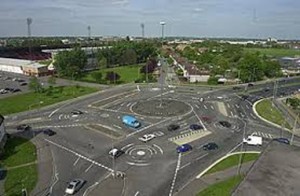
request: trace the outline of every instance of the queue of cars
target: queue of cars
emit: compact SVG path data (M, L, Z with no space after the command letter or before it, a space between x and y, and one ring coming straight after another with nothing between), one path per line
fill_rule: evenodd
M11 85L11 82L9 86L7 86L5 82L2 82L2 85L0 87L0 94L4 94L11 93L21 92L22 90L21 91L21 86L25 86L29 84L23 79L17 78L13 78L9 76L6 76L0 75L0 80L7 81L11 81L18 82L17 85Z

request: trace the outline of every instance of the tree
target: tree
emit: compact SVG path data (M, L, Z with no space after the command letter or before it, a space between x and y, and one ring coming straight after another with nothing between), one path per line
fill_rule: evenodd
M266 60L265 62L264 60L263 67L263 71L266 77L267 76L269 78L277 77L282 75L281 68L281 67L278 61L272 61Z
M252 82L257 81L262 79L264 75L261 59L259 58L258 54L248 53L246 53L242 59L239 64L240 75L240 79L244 82Z
M72 77L72 79L75 79L81 76L82 72L82 70L86 64L87 62L87 57L84 51L83 51L79 48L74 48L73 50L69 51L65 51L58 53L55 57L54 65L59 75L62 76Z
M102 79L102 73L100 72L93 72L91 75L93 79L94 77L94 79L97 83L101 83Z
M110 83L114 83L120 79L120 75L119 74L112 71L108 72L107 71L105 79L109 81Z
M42 86L37 77L31 77L29 80L29 89L35 91L33 92L38 93L42 92Z
M97 57L98 63L98 65L100 69L103 69L107 67L107 59L103 56L102 56L98 59Z

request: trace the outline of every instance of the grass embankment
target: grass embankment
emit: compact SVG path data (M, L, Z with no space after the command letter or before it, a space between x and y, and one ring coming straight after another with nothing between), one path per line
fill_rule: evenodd
M4 153L0 160L1 167L3 167L6 171L4 187L5 194L8 196L12 196L21 195L22 188L26 188L28 193L33 190L37 182L38 177L36 159L37 161L36 149L34 145L30 141L26 139L14 137L15 138L9 138L5 146ZM29 165L23 165L27 163Z
M97 83L95 79L92 77L92 73L96 72L100 72L102 75L102 79L104 80L100 83L104 83L106 84L109 82L105 80L106 74L108 72L114 72L120 75L120 80L119 78L118 84L123 83L128 83L133 82L138 79L141 75L139 72L140 72L141 65L131 65L129 66L123 66L112 68L100 69L102 70L96 71L88 72L85 76L80 79L83 81L92 82Z
M222 171L231 167L235 166L239 164L241 154L237 154L230 156L223 160L210 169L205 175L208 174L214 173L220 171ZM242 154L242 158L241 163L245 163L247 162L256 160L259 156L259 154L257 153L244 153L246 154Z
M202 191L197 194L197 196L230 196L234 188L243 180L243 176L241 175L237 176L235 176L228 178L228 179L212 185L208 187Z
M88 87L74 86L68 86L64 87L54 87L50 92L48 88L42 93L35 93L33 92L25 93L13 96L0 99L0 113L3 115L20 112L49 105L66 100L81 96L83 95L92 93L97 91L97 89Z
M268 48L245 48L243 49L247 52L251 52L255 53L256 52L260 52L260 54L264 55L268 55L276 57L281 57L290 56L288 57L300 56L300 51L298 50L288 49L284 49Z
M259 115L265 119L274 123L280 126L282 126L286 128L291 129L291 127L286 121L284 117L280 111L275 107L273 106L271 101L267 99L265 99L257 104L256 106L256 110Z

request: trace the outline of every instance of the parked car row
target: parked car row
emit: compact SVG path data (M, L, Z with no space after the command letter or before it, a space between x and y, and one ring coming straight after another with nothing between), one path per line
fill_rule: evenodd
M11 92L12 93L21 92L21 89L17 88L3 88L5 89L0 89L0 94L5 94Z

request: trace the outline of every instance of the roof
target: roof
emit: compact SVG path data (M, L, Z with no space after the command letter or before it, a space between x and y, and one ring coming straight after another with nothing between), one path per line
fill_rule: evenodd
M299 180L300 182L300 158L299 153L300 147L296 146L288 145L273 141L266 147L266 148L259 158L254 164L244 179L233 193L232 195L236 196L241 195L245 196L260 195L268 196L281 195L299 195L300 191Z
M136 118L132 116L126 115L122 117L123 120L132 121L136 121Z
M46 65L43 65L39 63L33 61L27 60L16 59L10 58L0 58L0 65L5 65L19 67L33 67L37 68L42 67L46 67Z

